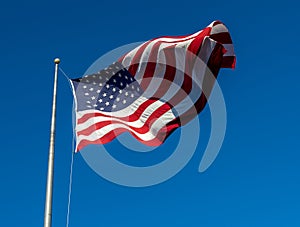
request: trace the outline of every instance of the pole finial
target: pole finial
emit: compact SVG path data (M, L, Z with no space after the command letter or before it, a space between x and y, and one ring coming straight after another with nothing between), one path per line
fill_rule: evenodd
M59 58L55 58L54 61L55 64L59 64L60 63L60 59Z

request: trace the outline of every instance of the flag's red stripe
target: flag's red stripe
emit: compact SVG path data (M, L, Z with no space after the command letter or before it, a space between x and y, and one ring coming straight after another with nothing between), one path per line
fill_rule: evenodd
M222 66L220 67L225 68L230 68L234 69L236 64L236 60L235 56L225 56L224 58L223 56L222 62Z
M145 141L140 138L133 133L134 132L129 131L132 136L142 143L149 146L158 146L162 144L170 134L172 132L177 128L179 127L179 123L174 123L174 124L163 127L158 133L156 137L151 140L147 141ZM81 150L82 149L86 146L92 144L105 144L111 141L117 137L119 135L125 132L128 132L128 130L123 128L118 128L106 134L102 137L98 139L93 141L87 140L81 140L77 147L77 151Z
M213 26L215 26L219 24L222 24L222 22L217 20L218 21L214 21Z
M227 32L220 32L222 33L218 33L210 35L210 38L222 44L232 44L232 40L230 34Z

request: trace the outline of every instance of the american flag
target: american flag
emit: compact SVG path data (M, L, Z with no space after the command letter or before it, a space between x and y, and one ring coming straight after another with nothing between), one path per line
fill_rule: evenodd
M147 145L154 146L160 145L172 131L179 126L177 123L169 124L176 118L169 104L154 98L148 98L143 95L143 91L139 84L129 72L123 67L121 63L117 62L111 65L106 69L100 71L99 73L85 76L85 77L71 80L76 104L76 123L77 151L90 144L104 144L110 141L123 132L129 132L137 139Z
M197 115L204 107L220 68L235 68L235 56L230 35L224 24L219 21L215 21L206 28L194 34L185 36L156 38L142 44L125 55L107 68L97 73L80 78L71 80L76 106L76 122L77 152L89 144L104 144L111 141L123 132L129 132L138 140L146 145L155 146L160 145L177 128L187 123Z

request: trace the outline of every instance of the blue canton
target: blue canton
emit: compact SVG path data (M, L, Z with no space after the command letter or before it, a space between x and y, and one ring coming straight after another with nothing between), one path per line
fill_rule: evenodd
M125 108L132 104L136 99L140 97L143 91L139 84L129 72L125 69L121 63L115 62L107 68L95 74L87 75L82 78L72 79L71 81L74 87L77 104L77 111L79 111L91 109L95 109L106 112L117 111Z

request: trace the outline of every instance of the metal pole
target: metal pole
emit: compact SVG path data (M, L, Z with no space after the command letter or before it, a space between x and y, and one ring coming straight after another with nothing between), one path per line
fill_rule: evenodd
M54 159L54 145L55 135L56 105L57 82L58 68L59 62L60 64L60 60L61 59L57 58L54 61L55 65L54 84L53 93L52 114L51 122L50 141L49 151L48 166L47 182L46 191L46 200L45 204L44 223L44 227L51 227L52 219L52 204L53 184L53 179Z

